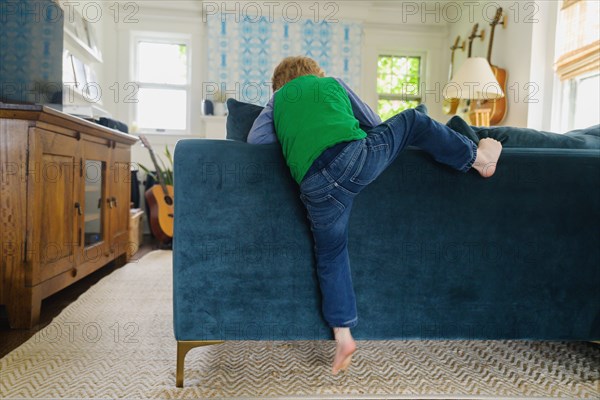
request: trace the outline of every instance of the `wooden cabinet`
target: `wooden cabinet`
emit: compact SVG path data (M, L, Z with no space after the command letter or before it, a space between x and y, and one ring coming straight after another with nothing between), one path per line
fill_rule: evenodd
M44 107L0 104L0 212L0 233L2 257L0 267L0 303L6 305L10 324L14 328L29 328L38 323L42 300L112 261L123 263L127 254L130 194L130 147L138 138Z

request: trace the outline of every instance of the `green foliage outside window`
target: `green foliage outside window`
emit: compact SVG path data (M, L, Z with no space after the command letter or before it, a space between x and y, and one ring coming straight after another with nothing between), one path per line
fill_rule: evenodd
M421 81L420 77L421 63L421 57L391 56L384 55L378 58L377 78L378 106L378 113L384 121L385 120L406 109L416 107L420 102L420 87Z
M413 108L417 107L420 103L419 101L385 100L378 100L378 113L383 121L384 121L401 112L407 109Z

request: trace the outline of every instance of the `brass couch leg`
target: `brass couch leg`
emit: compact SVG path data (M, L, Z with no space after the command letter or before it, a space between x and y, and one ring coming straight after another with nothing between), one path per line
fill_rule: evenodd
M177 349L176 372L176 387L183 388L184 372L184 363L186 354L192 349L196 347L219 344L223 343L223 341L177 341Z

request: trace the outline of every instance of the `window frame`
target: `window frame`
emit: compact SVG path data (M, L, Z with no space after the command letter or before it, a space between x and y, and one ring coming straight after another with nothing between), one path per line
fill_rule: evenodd
M186 94L186 114L185 129L172 129L152 128L142 127L138 125L137 132L144 134L166 134L175 135L182 134L186 135L191 133L192 77L192 39L191 34L186 34L174 32L167 32L149 31L139 32L132 32L131 41L131 51L133 62L131 66L130 74L132 81L136 86L139 94L139 89L169 89L184 90ZM141 82L139 79L139 70L140 66L139 57L139 42L147 42L165 44L181 45L182 44L186 46L187 63L187 84L182 84L153 83ZM134 121L139 124L138 111L139 98L136 98L133 108L132 113Z

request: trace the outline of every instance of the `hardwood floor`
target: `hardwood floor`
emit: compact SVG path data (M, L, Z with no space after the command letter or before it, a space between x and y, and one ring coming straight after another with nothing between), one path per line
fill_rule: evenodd
M34 328L30 330L16 330L10 329L6 313L4 306L0 306L0 358L4 356L22 344L50 323L59 313L88 289L104 277L117 269L114 262L113 262L42 301L40 323ZM158 241L150 235L144 235L143 242L134 258L140 258L151 251L163 248Z

